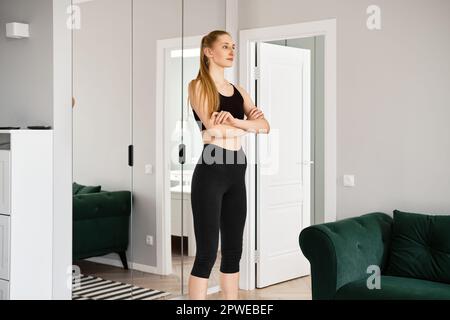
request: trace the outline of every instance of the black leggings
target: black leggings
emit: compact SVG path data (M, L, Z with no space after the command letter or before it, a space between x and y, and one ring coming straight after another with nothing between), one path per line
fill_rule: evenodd
M208 278L215 263L218 249L219 229L221 237L221 260L220 271L224 273L235 273L239 271L239 264L242 252L243 233L246 217L246 197L245 174L247 166L247 158L242 148L236 151L222 148L214 144L204 144L203 151L193 173L191 187L191 201L192 205L194 229L196 241L196 255L191 275L203 278Z

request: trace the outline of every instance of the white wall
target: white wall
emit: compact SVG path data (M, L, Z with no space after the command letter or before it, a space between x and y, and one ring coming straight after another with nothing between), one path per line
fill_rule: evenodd
M0 0L0 126L17 126L26 127L32 125L53 125L53 82L52 17L52 0L40 0L36 1L24 0ZM30 24L30 39L14 39L6 38L5 24L11 22L21 22Z
M450 2L439 0L380 0L375 2L367 0L263 0L239 0L239 28L243 29L337 18L337 218L343 218L375 211L381 211L391 214L393 209L435 213L449 213L450 199L448 192L450 185L450 127L447 122L450 117L449 101L450 63L448 56L450 49L450 18ZM370 32L366 27L367 7L373 4L380 5L382 18L382 30ZM344 174L355 174L356 186L352 188L343 187L342 178Z

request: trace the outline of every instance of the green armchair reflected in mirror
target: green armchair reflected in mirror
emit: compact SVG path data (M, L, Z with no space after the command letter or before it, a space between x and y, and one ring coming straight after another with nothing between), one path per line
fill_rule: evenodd
M101 190L101 186L86 186L73 182L73 261L94 257L101 256L112 253L117 253L121 260L124 268L128 269L126 252L129 244L129 234L131 210L131 191L109 191Z

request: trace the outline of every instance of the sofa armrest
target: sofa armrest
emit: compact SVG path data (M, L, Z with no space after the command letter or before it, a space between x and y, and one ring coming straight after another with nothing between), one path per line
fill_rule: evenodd
M119 216L131 216L131 191L103 191L96 193L82 194L73 196L73 219L74 221L90 219L94 219Z
M320 224L305 228L299 235L299 242L302 252L309 261L311 265L312 299L333 299L338 289L346 284L369 276L366 269L371 265L378 265L382 271L386 266L391 236L392 218L385 213L375 212L358 217L350 218L331 223Z

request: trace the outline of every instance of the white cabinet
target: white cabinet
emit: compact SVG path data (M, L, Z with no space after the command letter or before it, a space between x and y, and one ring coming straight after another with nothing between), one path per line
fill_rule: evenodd
M8 300L9 298L9 283L8 281L0 280L0 300Z
M10 150L0 150L0 214L9 215L10 211Z
M183 192L183 198L180 187L175 187L171 189L171 209L172 213L171 218L171 234L177 236L181 236L181 206L183 206L183 235L188 238L188 256L195 256L196 248L194 229L193 222L192 210L190 198L190 187L185 186Z
M9 281L10 252L10 235L9 231L10 227L10 217L5 215L0 215L0 280Z
M0 299L25 300L46 300L52 298L53 235L53 130L0 130Z

